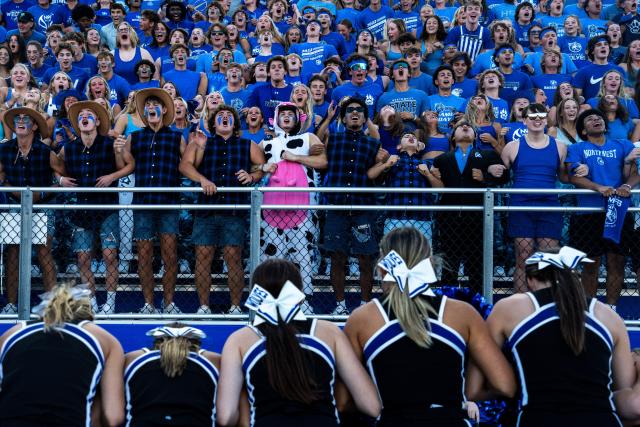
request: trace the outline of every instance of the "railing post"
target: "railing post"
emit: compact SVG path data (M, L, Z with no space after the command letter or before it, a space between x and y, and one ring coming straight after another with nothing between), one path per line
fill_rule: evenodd
M253 273L253 272L260 262L260 244L261 222L261 207L263 203L263 193L259 189L255 188L251 191L250 229L250 244L249 267L249 278ZM249 322L253 322L255 314L252 310L249 314ZM249 282L249 289L254 285Z
M488 188L484 196L483 211L483 291L483 296L489 303L493 303L493 256L494 234L494 194L491 189Z
M28 188L25 190L21 191L21 210L20 214L21 222L20 238L19 257L19 277L18 316L20 320L27 320L30 318L31 276L32 237L33 211L33 192Z

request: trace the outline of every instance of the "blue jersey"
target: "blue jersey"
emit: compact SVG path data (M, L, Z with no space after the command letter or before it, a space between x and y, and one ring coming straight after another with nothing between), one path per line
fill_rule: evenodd
M384 93L377 101L376 111L379 112L381 108L387 105L392 106L396 112L409 112L419 117L424 111L427 111L428 101L426 93L420 90L414 89L410 89L401 93L394 90Z
M306 42L292 45L289 50L289 53L297 53L302 59L302 75L305 82L314 74L321 72L324 67L324 61L333 56L338 56L338 53L333 46L324 42L316 42L310 43Z
M540 75L536 75L532 77L533 86L536 88L542 89L545 93L547 97L547 101L546 105L551 106L557 89L559 85L565 82L571 82L571 76L567 74L542 74Z
M358 16L357 26L361 29L367 29L372 32L377 40L381 40L385 38L384 32L387 19L393 18L394 12L389 6L381 6L381 9L375 12L370 9L372 8L367 8L360 12Z
M626 74L622 68L614 64L609 63L604 65L592 64L587 66L577 71L573 78L572 83L574 87L582 90L582 95L586 100L596 96L599 91L604 74L611 69L617 69L626 78Z
M449 131L449 124L453 119L456 112L464 112L465 99L452 95L446 97L436 94L428 97L428 105L427 110L438 112L438 128L445 133Z
M461 25L450 29L444 44L455 44L459 51L467 53L473 62L479 54L481 50L491 47L491 43L490 32L487 28L480 26L475 30L472 31L467 29L465 25Z
M597 145L587 141L579 142L568 147L568 153L565 162L571 165L576 164L586 164L589 168L589 175L586 177L592 182L601 185L617 188L624 182L623 170L624 166L624 159L634 148L633 144L627 140L614 140L606 139L603 145ZM602 207L604 202L602 195L596 193L592 194L578 194L578 207Z

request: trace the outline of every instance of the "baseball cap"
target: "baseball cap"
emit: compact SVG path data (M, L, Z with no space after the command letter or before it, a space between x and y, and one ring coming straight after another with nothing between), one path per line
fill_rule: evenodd
M34 22L34 17L30 12L24 11L18 15L17 22L21 22L23 23L30 22Z

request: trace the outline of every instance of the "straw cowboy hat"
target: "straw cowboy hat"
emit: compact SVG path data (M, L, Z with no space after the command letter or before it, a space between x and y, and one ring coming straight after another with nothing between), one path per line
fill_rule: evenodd
M42 139L49 138L49 132L47 124L42 114L35 110L31 108L25 107L16 107L18 108L13 108L5 112L3 119L4 123L8 126L12 133L15 133L14 117L21 115L26 115L32 118L32 119L38 127L38 131L40 134Z
M163 118L163 126L169 126L173 123L175 112L173 100L169 93L165 90L160 88L147 88L141 90L136 93L134 102L136 103L136 107L142 120L147 127L148 123L146 116L144 114L144 108L146 100L150 97L157 97L165 107L167 111Z
M80 132L78 120L78 116L81 110L86 109L90 109L97 117L99 121L98 133L103 136L107 136L110 129L110 119L107 110L101 105L94 101L80 101L71 105L67 115L75 131L76 135L80 136Z

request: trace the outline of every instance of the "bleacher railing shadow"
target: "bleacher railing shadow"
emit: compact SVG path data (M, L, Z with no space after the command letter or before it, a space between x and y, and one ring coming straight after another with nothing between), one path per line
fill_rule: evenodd
M131 204L103 205L79 205L51 200L45 203L34 203L34 194L53 194L62 196L78 192L145 193L158 192L189 193L196 194L203 191L197 187L159 188L16 188L4 187L0 192L19 194L20 204L0 204L4 230L0 238L0 248L19 245L18 268L18 319L28 319L35 294L46 281L45 271L37 272L32 266L34 246L42 245L43 221L42 211L62 215L66 212L81 211L91 212L154 211L183 211L196 214L212 210L246 216L248 223L247 253L243 278L246 293L249 287L248 279L256 266L265 258L264 211L303 211L310 216L329 211L356 212L369 211L383 223L392 212L422 212L437 217L436 223L449 215L475 213L482 216L482 253L477 256L481 258L482 282L478 289L488 301L493 301L494 296L514 291L510 279L513 267L508 260L511 255L503 255L513 243L505 237L504 223L506 214L512 211L541 212L561 212L566 217L579 212L600 212L604 208L579 208L568 205L557 207L509 206L505 199L512 194L554 194L571 197L581 194L593 194L590 190L561 189L549 190L509 189L429 189L424 190L400 188L306 188L246 187L218 188L218 193L250 193L249 204L227 205L211 205L184 203L172 205L135 205ZM264 195L271 192L336 193L375 193L379 204L361 205L327 205L323 204L289 205L264 203ZM232 320L245 319L246 315L217 314L223 310L214 310L212 314L145 314L120 312L104 316L115 319L173 318ZM384 194L391 193L428 193L434 196L434 204L426 206L388 206L384 204ZM313 289L331 293L331 280L327 273L329 266L323 265L322 256L316 254L307 271L313 271ZM445 206L437 204L438 195L445 193L474 194L482 195L483 205L471 206ZM210 288L223 292L225 288L222 283L229 276L221 260L219 271L209 274L214 281ZM120 274L120 279L130 284L118 283L118 289L128 285L130 290L139 290L138 276L128 270ZM180 289L196 294L197 286L187 285L193 275L181 271L176 276L183 281ZM459 276L461 285L470 281L469 265L462 262ZM446 236L436 236L437 232L430 230L435 255ZM52 266L58 280L67 280L77 273L58 272L57 266ZM318 228L310 234L315 234L312 246L315 251L323 246L317 239L321 238ZM327 315L331 310L324 308L315 312L319 317L332 319L345 317ZM3 261L0 273L4 281L10 274L10 266ZM625 283L634 285L635 281L631 274L625 274ZM96 288L100 293L106 289L100 280L96 279ZM640 209L631 206L629 215L636 216ZM358 277L357 266L350 277L352 281ZM357 295L357 287L352 285L349 292ZM160 287L155 286L156 294L161 294ZM640 190L633 190L634 196L640 195ZM163 275L154 271L154 279ZM626 294L638 294L635 289ZM455 242L462 246L468 242ZM13 317L0 314L0 318Z

